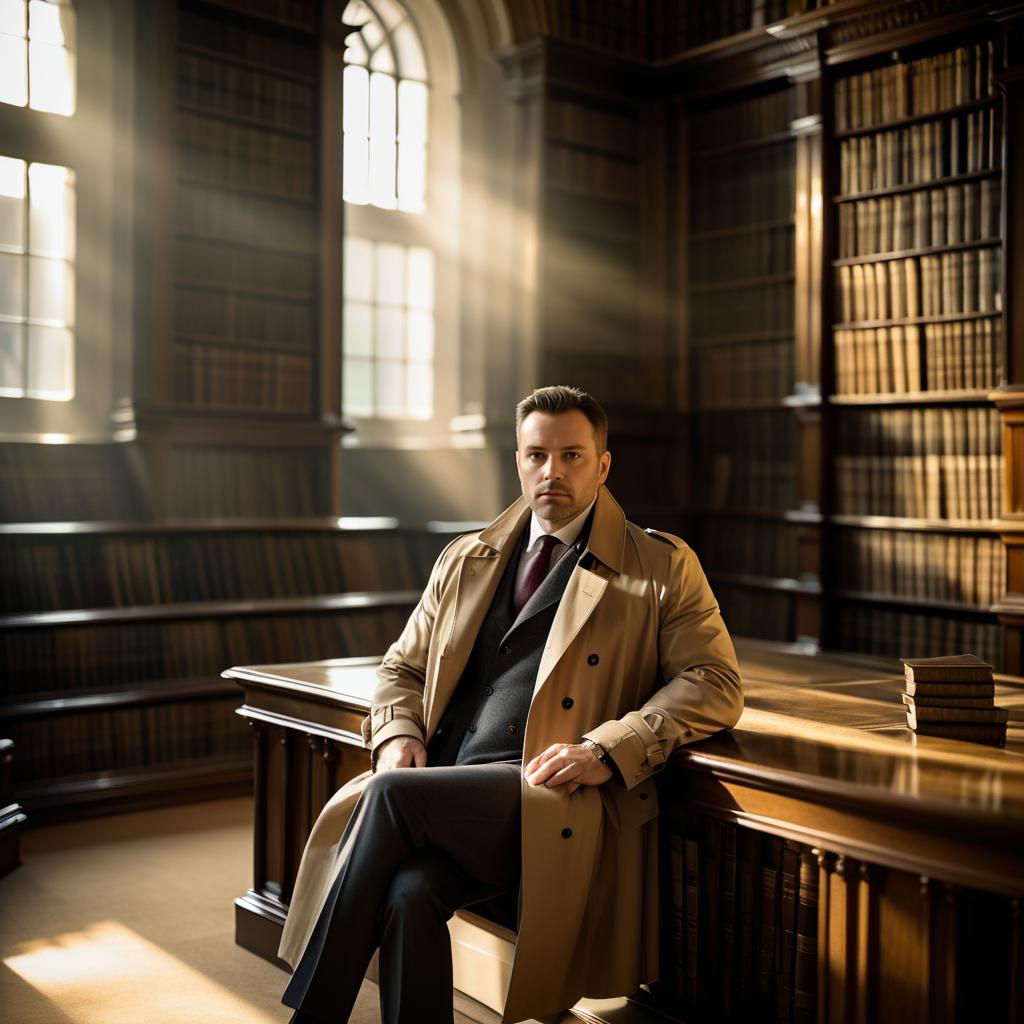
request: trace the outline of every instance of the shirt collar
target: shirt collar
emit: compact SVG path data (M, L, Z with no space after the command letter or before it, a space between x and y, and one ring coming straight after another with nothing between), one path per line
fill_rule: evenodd
M577 540L596 501L592 502L576 517L551 535L555 537L565 546L570 546ZM527 550L531 550L538 538L548 532L543 529L537 516L535 512L531 515L530 532Z

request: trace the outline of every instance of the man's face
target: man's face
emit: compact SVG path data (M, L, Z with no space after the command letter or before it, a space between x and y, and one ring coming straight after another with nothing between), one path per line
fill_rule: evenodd
M524 496L538 518L550 526L551 532L575 517L590 505L609 472L611 456L608 451L598 454L592 425L583 412L574 409L562 413L552 414L536 411L529 414L520 427L516 457L517 468Z

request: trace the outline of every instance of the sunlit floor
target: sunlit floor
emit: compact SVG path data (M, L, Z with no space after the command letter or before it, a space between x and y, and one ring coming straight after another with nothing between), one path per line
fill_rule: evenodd
M0 880L0 1020L5 1024L266 1024L288 1021L291 1012L279 1003L287 975L234 944L234 898L244 892L251 878L251 800L242 799L205 803L38 829L22 836L22 866ZM365 982L353 1021L366 1024L379 1020L375 985Z

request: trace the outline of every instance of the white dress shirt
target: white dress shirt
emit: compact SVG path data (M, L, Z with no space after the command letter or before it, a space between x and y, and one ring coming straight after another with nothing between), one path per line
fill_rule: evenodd
M577 540L585 524L587 518L597 498L587 508L561 528L551 533L559 542L552 550L549 572ZM529 539L521 557L517 571L515 592L518 593L527 573L530 560L537 551L539 539L550 532L541 525L536 513L531 516Z

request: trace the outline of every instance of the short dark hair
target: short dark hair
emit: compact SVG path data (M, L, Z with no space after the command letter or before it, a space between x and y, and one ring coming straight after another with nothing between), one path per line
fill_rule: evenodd
M561 385L538 388L517 404L515 412L515 424L517 443L521 427L527 416L534 412L541 412L549 414L558 414L576 409L583 413L592 425L598 455L603 454L607 448L608 430L608 418L602 407L590 394L576 387Z

